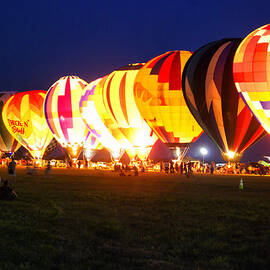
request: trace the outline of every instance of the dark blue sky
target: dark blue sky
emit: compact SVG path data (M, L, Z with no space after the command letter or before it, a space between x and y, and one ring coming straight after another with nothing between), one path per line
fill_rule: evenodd
M100 1L56 1L0 1L0 32L1 36L0 49L0 75L1 83L0 90L18 90L47 89L60 77L68 74L77 75L88 82L108 73L121 66L136 62L145 62L156 56L169 50L180 49L193 51L208 42L227 37L242 37L259 27L270 22L270 1L199 1L195 0L185 1ZM255 160L265 153L270 155L270 140L268 137L247 156ZM209 156L213 154L213 159L219 158L214 152L214 146L204 137L193 147L196 155L197 144L208 144L210 149Z

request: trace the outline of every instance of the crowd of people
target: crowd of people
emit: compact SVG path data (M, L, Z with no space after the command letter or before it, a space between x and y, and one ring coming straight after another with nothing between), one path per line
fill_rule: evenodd
M178 173L186 176L189 177L193 175L193 173L209 173L213 174L215 170L215 164L213 161L210 165L206 164L202 165L201 163L197 162L179 162L167 161L163 162L159 162L158 167L156 165L154 166L157 172L157 168L159 172L162 172L167 174L171 174ZM134 171L138 176L138 171L143 172L147 171L146 166L143 162L136 162L138 163L134 163L131 165L126 165L118 163L114 163L114 171L119 172L120 172L120 176L128 175L132 175L128 172Z
M259 163L255 162L247 163L249 164L243 163L231 163L229 162L224 165L217 168L216 173L225 174L250 174L265 175L269 174L269 167L267 167Z
M145 172L145 169L142 163L139 166L139 168L134 163L132 166L126 165L128 164L115 163L113 168L115 172L119 172L119 176L124 176L128 175L131 176L131 172L134 172L134 175L137 176L139 175L139 169L140 169L141 172Z
M202 164L199 162L190 162L192 161L184 162L175 162L171 161L169 162L165 161L167 162L160 162L160 172L164 171L166 173L177 173L184 174L187 176L189 176L193 174L194 172L199 173L209 173L213 174L215 170L215 164L213 161L210 165L208 164Z

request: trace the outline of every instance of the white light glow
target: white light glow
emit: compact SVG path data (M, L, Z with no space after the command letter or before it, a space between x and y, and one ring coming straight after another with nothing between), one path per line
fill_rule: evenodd
M200 147L200 152L203 156L208 154L208 150L206 148L202 147L201 149Z
M228 150L227 155L229 158L229 159L233 159L235 155L235 152L231 151L229 151Z

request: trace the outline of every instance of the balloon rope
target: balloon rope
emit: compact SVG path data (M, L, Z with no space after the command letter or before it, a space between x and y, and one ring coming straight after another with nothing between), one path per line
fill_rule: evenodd
M189 149L189 147L184 147L184 148L180 154L180 162L182 162L187 153Z

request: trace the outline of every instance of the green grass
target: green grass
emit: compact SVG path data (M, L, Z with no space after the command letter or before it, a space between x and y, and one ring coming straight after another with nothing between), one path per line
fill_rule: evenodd
M132 176L121 177L111 172L81 170L53 169L51 178L44 177L43 171L39 171L37 176L25 175L25 169L17 169L17 183L15 189L18 195L18 200L10 202L0 201L0 269L137 269L269 269L270 257L270 177L243 177L245 187L243 193L238 190L240 176L198 176L188 179L182 176L147 173L138 177ZM2 178L6 178L6 168L0 169Z

